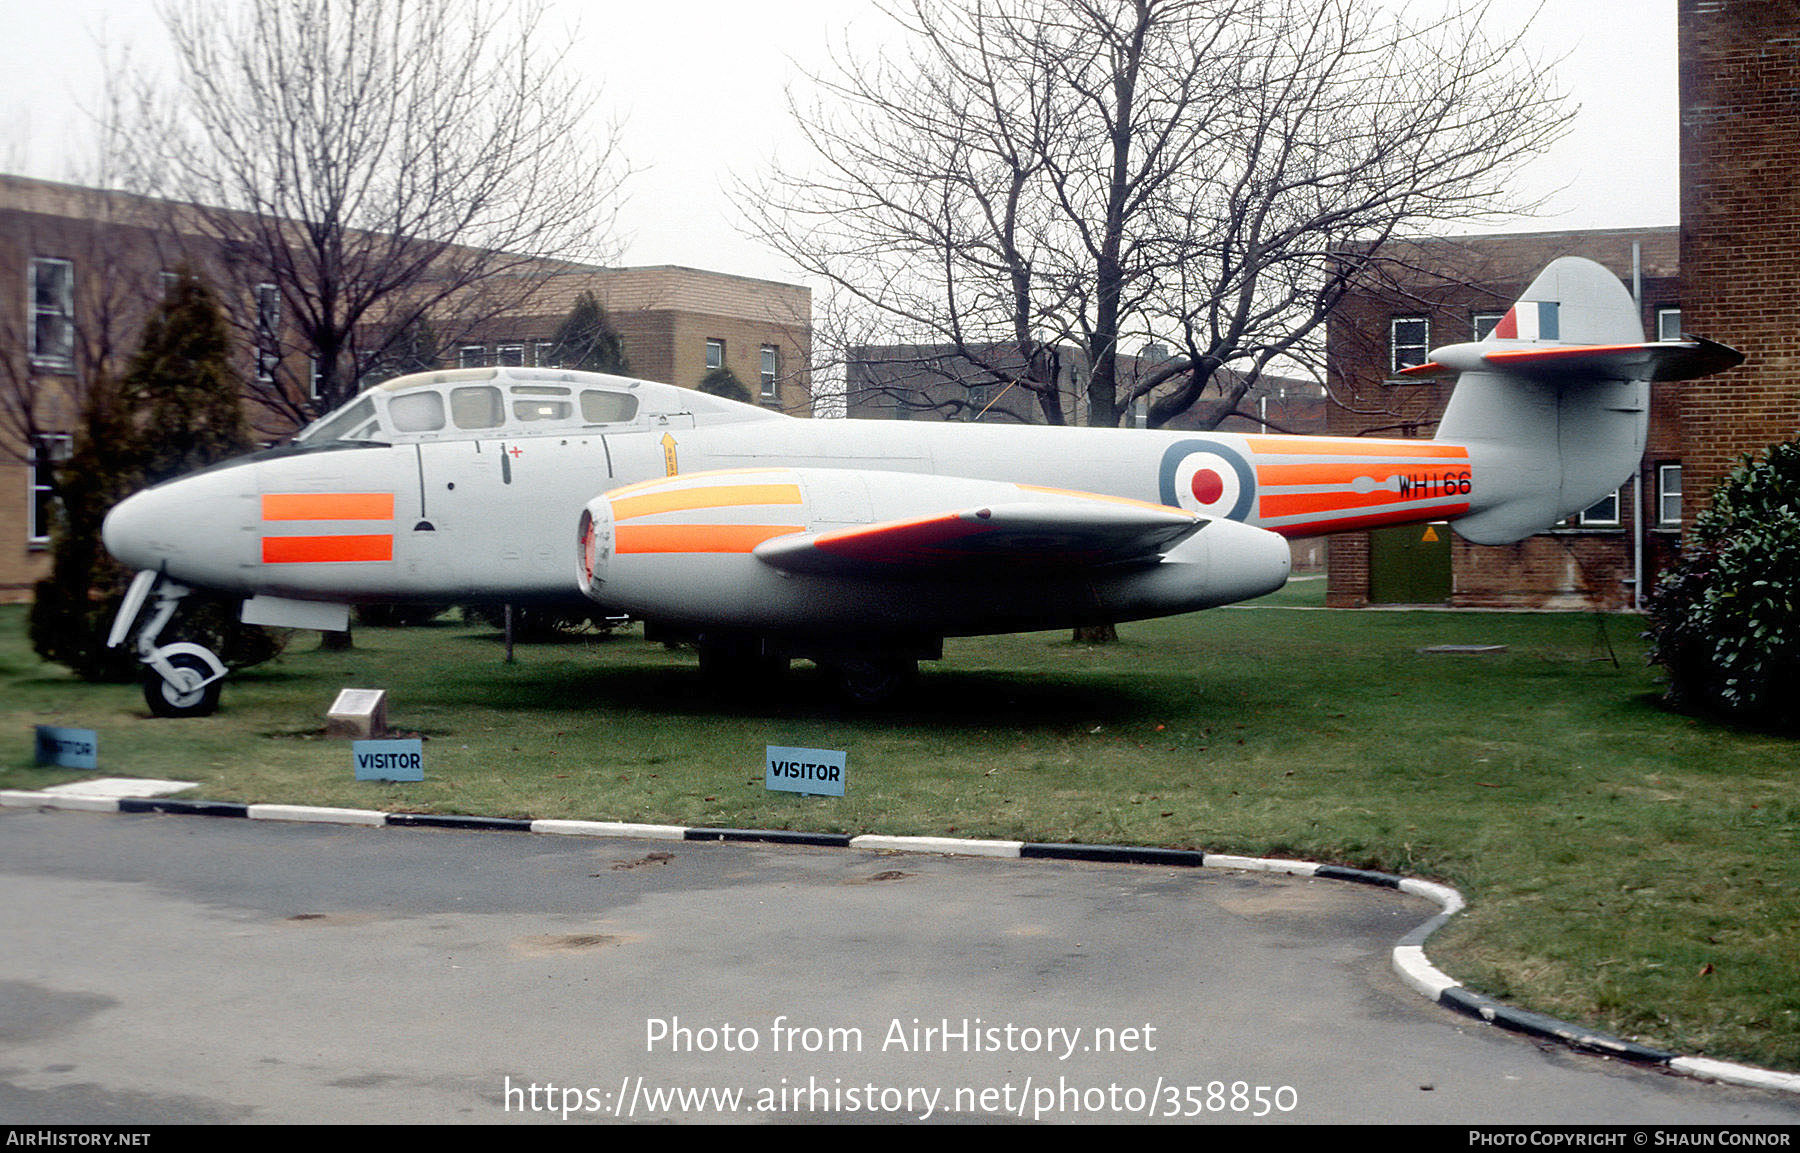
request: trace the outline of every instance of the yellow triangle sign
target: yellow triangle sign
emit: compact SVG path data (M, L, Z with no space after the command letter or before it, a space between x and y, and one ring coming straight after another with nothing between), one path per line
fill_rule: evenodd
M1436 542L1440 539L1436 533L1434 527L1427 525L1421 542Z

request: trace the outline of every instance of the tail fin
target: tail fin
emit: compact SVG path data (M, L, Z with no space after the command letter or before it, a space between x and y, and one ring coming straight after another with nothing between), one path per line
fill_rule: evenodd
M1603 267L1583 258L1563 257L1549 264L1483 341L1433 350L1429 363L1405 370L1411 376L1459 375L1436 439L1468 445L1476 483L1469 515L1456 522L1457 533L1478 544L1500 544L1520 540L1596 503L1634 474L1642 457L1647 429L1650 380L1688 379L1732 367L1744 358L1731 349L1702 340L1644 343L1637 307L1619 279Z

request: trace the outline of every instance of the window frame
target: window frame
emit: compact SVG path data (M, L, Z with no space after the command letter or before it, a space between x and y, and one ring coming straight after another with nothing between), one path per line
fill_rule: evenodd
M68 460L72 452L73 438L71 434L53 433L36 436L29 450L26 473L27 492L26 525L26 538L28 549L40 550L50 545L53 510L56 502L54 479L46 474L48 468ZM41 454L41 447L50 447L48 457Z
M1397 373L1405 368L1424 363L1428 360L1430 348L1430 317L1418 315L1407 315L1390 317L1389 367L1391 373ZM1416 343L1409 340L1403 344L1400 338L1400 325L1421 325L1421 339ZM1417 349L1417 359L1402 362L1402 349L1409 351Z
M1682 465L1679 461L1656 464L1656 528L1678 529L1684 526L1682 478ZM1675 502L1675 516L1669 517L1668 501L1672 496ZM1669 481L1671 474L1675 480L1672 493Z
M780 367L779 347L771 344L761 345L759 366L760 374L760 398L765 401L775 401L779 399L778 386Z
M1623 528L1623 509L1621 489L1614 488L1609 495L1605 496L1577 514L1575 519L1577 527L1586 528ZM1595 510L1608 503L1612 506L1610 515L1605 513L1596 514Z
M66 258L34 257L29 261L27 274L28 358L33 368L54 370L72 370L74 365L75 330L73 261ZM41 346L40 334L46 321L54 322L60 338L57 349L45 351ZM42 291L44 274L54 269L60 273L52 289L57 299L51 304L42 303L46 293Z
M264 282L254 286L256 375L258 382L272 383L280 363L280 331L281 297L279 286L271 282Z
M724 368L726 349L724 340L720 338L705 338L705 371L709 373Z

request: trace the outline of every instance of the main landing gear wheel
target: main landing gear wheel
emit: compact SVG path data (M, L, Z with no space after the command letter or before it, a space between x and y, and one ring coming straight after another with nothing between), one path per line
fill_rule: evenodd
M152 668L146 668L143 687L146 701L153 715L166 718L194 717L210 715L218 708L223 682L216 679L207 682L213 671L202 658L190 653L180 653L169 657L167 662L174 672L174 680L167 680Z

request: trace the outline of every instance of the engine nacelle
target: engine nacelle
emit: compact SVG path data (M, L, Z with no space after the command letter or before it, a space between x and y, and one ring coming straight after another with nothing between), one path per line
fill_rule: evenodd
M691 474L610 491L588 503L579 520L577 584L587 596L611 610L673 625L819 636L850 628L865 636L963 635L1053 628L1170 614L1237 601L1278 589L1286 580L1290 552L1284 539L1262 529L1138 502L968 478L830 469L771 469Z

